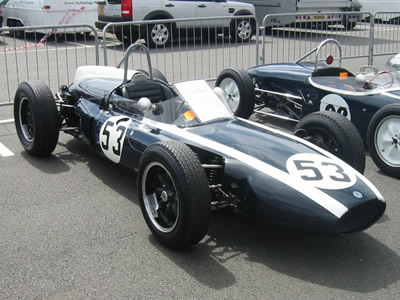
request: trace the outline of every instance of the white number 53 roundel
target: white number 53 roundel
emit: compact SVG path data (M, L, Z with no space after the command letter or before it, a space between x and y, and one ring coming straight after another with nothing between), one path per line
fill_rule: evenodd
M287 160L286 167L288 171L291 175L296 177L300 180L304 181L318 188L324 189L335 190L344 189L354 185L357 179L354 171L351 167L339 162L318 154L306 153L300 153L292 156Z
M103 124L100 133L99 139L101 148L106 157L115 163L119 163L121 156L125 138L127 130L131 122L130 118L126 117L111 117Z

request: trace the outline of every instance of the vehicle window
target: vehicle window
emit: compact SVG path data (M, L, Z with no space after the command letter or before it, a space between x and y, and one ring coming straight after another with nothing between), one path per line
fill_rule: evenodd
M151 120L168 124L171 124L184 127L196 125L200 124L200 123L197 117L186 102L179 96L160 102L155 104L154 109L147 111L144 115L144 117Z

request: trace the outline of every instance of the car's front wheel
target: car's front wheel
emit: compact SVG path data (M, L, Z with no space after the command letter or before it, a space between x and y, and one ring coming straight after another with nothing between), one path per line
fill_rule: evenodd
M253 112L255 103L255 96L253 84L251 78L246 71L238 69L226 69L221 72L217 78L215 85L216 87L220 87L224 92L226 101L228 105L231 109L233 113L237 116L248 119Z
M375 114L371 120L368 130L367 137L367 142L369 151L372 158L381 171L391 176L400 177L400 104L392 104L383 107L379 110Z
M363 173L365 169L365 148L361 137L358 131L352 123L343 116L335 112L327 111L320 111L308 115L301 120L296 126L294 130L294 135L298 136L316 145L340 158L355 169L361 173Z
M150 145L143 154L140 163L138 175L138 190L141 209L147 225L160 242L170 248L179 249L188 247L200 241L207 232L211 209L211 197L206 175L196 154L187 145L177 142L161 142Z
M46 84L41 81L27 81L21 83L17 89L14 101L14 116L17 134L22 145L27 152L35 156L45 156L51 154L57 145L59 134L60 122L59 115L54 97Z

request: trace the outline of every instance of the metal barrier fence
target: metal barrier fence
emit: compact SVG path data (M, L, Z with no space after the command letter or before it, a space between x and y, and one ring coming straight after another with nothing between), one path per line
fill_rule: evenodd
M0 28L0 69L2 72L2 80L0 80L0 106L10 105L19 83L25 80L42 80L48 84L51 88L58 90L60 84L65 84L72 82L77 66L92 64L100 65L98 32L94 27L84 24L74 25L44 26L24 27Z
M360 12L343 12L339 13L331 13L283 14L275 14L265 16L262 26L262 38L260 63L272 63L294 61L306 53L317 47L322 40L330 38L334 38L342 44L343 54L343 58L348 58L369 57L371 38L371 24L365 20L372 20L370 13Z
M373 34L373 40L370 42L372 43L370 51L370 65L374 64L373 63L373 57L381 55L396 54L400 52L400 12L378 12L373 15L373 20L371 20L371 30Z
M101 42L96 29L86 24L30 27L0 28L0 70L4 73L0 85L0 106L11 104L13 96L18 85L22 80L37 79L45 81L55 91L61 84L71 83L77 66L100 64L116 66L120 61L129 43L139 40L149 45L153 66L165 74L170 82L201 78L214 80L222 69L232 67L246 69L257 64L294 61L315 47L324 39L335 38L342 44L344 58L366 57L371 66L373 62L373 56L399 53L400 39L400 12L381 13L372 14L364 12L344 12L340 13L278 14L265 16L261 28L256 17L248 16L154 20L138 22L110 23L103 29ZM138 50L131 65L132 70L147 67L145 55ZM103 47L103 62L98 50Z
M104 61L106 65L117 65L122 58L127 45L139 40L145 42L149 47L153 66L158 69L172 82L199 78L208 79L215 78L224 68L233 67L245 69L258 64L259 50L258 42L259 38L259 21L253 16L237 16L233 17L168 19L136 22L110 23L103 29ZM139 69L147 66L145 55L138 50L137 58L132 64L133 69Z

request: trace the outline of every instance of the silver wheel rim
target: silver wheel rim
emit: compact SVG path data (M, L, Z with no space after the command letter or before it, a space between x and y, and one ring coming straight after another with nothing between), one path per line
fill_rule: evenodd
M34 137L34 132L32 127L33 125L33 120L29 107L30 105L28 100L26 97L22 97L21 100L19 107L19 123L21 130L22 133L24 137L28 142L32 142ZM31 123L30 125L28 120L28 114L30 114L29 118ZM28 110L30 111L25 111Z
M400 116L388 116L381 121L377 127L375 133L375 137L374 141L377 152L382 161L386 164L392 167L400 167Z
M179 200L176 188L175 183L171 175L165 167L161 163L157 162L152 162L148 165L147 165L143 173L142 182L142 195L147 216L148 216L152 224L160 231L164 233L169 233L173 231L176 227L180 216L180 211ZM168 188L173 188L176 194L175 199L168 199L168 191L163 190L158 197L155 192L153 193L147 189L147 182L149 173L155 168L161 168L169 178L173 185ZM162 205L168 202L170 200L176 205L176 215L173 219L168 226L164 225L160 210ZM164 187L160 186L161 190Z
M243 20L238 24L237 28L238 34L238 36L243 40L245 40L249 38L251 34L251 25L249 21Z
M163 24L158 24L154 25L151 31L151 38L153 42L157 45L164 45L167 41L169 37L169 31L167 26Z
M234 113L238 110L240 102L240 91L236 81L231 78L226 78L221 81L219 88L220 87L224 92L227 103L231 109Z

